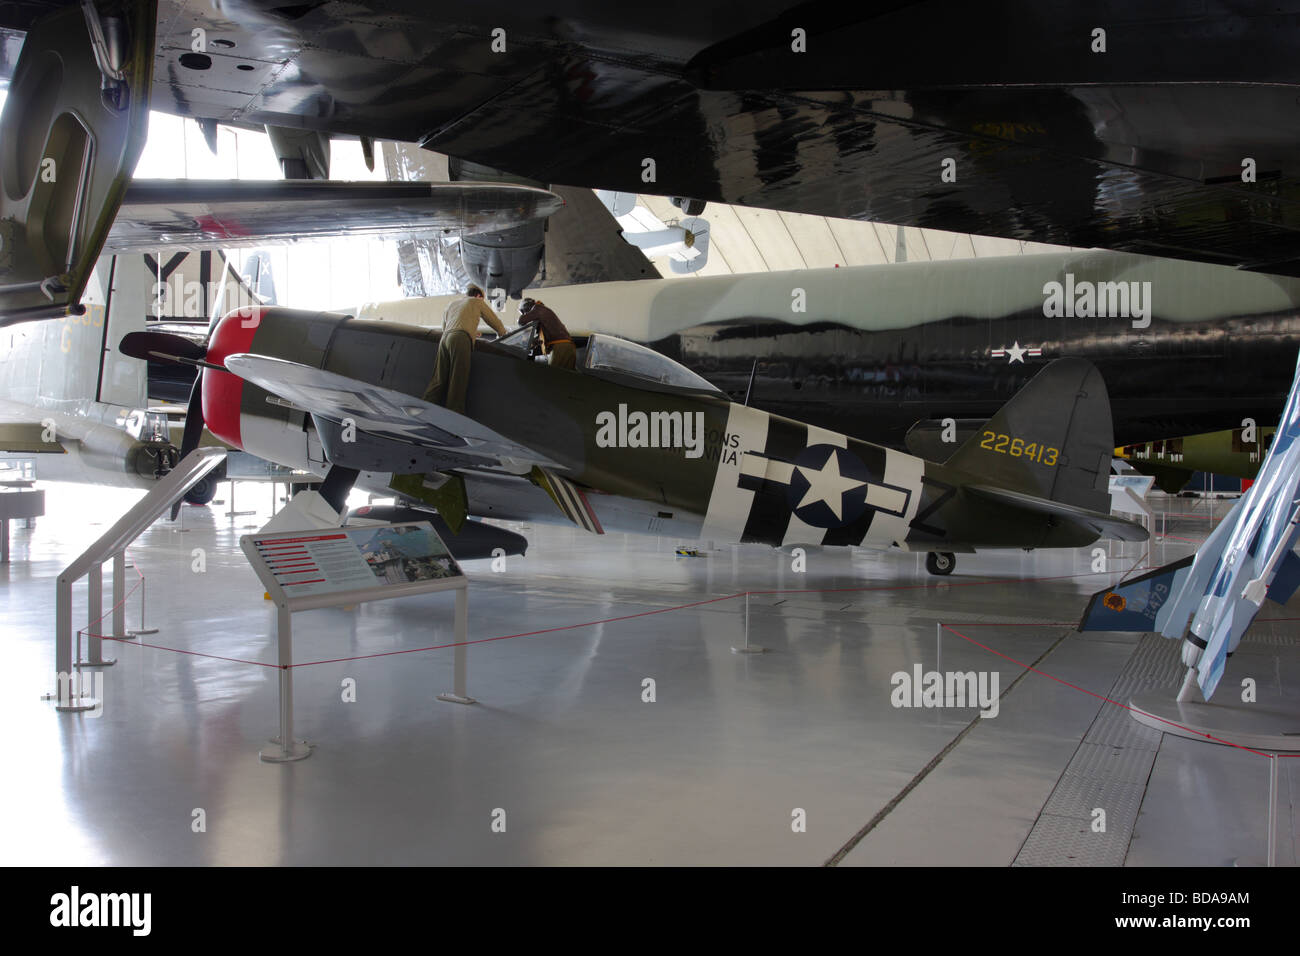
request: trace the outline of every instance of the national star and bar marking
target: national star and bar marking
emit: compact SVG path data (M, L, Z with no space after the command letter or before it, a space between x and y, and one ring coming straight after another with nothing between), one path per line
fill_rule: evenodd
M825 530L824 541L838 530L866 522L872 514L883 513L898 517L906 514L912 495L908 489L879 481L869 468L849 449L818 442L807 446L787 461L771 455L751 452L744 456L738 479L738 487L756 491L782 487L787 520L793 517L811 527ZM865 536L867 526L863 524L861 536Z
M1008 357L1008 364L1020 363L1024 365L1024 357L1027 355L1031 357L1041 357L1042 353L1041 347L1021 347L1017 339L1009 349L1005 347L991 350L991 356L995 358Z

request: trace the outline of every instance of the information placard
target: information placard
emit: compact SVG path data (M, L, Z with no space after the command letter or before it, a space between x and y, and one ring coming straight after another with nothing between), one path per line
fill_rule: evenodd
M240 545L274 602L296 609L354 603L465 586L464 574L429 521L244 535Z

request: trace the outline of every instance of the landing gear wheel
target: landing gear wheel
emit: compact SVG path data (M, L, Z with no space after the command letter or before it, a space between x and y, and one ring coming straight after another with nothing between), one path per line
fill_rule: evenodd
M183 497L186 502L196 505L208 505L213 499L217 491L218 480L210 473L192 487Z
M683 211L688 217L697 217L703 214L707 204L706 201L684 197L670 197L670 203Z
M928 572L934 575L943 576L950 575L955 566L955 554L946 552L928 552L926 559L926 567Z

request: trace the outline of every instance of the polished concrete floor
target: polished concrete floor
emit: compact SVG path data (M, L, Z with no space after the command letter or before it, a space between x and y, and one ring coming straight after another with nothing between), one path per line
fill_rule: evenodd
M470 707L436 700L452 683L452 650L364 658L368 655L451 642L453 598L441 594L295 615L296 660L360 659L295 668L296 731L317 746L309 760L280 766L257 757L278 722L273 611L237 545L270 512L270 487L240 484L237 500L261 515L227 517L228 504L185 508L179 526L160 520L129 552L147 582L149 647L105 645L118 664L102 672L102 716L59 714L38 696L52 686L55 576L135 499L134 493L49 485L47 517L13 533L13 563L0 567L0 611L5 659L5 786L0 789L5 864L465 864L1222 865L1265 853L1268 761L1251 754L1147 731L1098 696L1167 670L1178 645L1134 635L1081 635L1072 628L1088 596L1144 557L1145 547L1108 547L1108 573L1093 573L1093 551L960 555L954 576L931 578L914 555L812 551L801 574L789 554L758 546L702 548L701 557L676 557L674 540L529 526L530 552L495 572L489 562L470 562L470 639L469 664ZM998 715L985 719L973 707L893 707L893 675L915 667L998 675ZM1175 519L1146 560L1159 564L1187 553L1211 522L1199 516ZM1279 863L1295 864L1294 761L1282 765ZM1291 653L1291 623L1256 626L1266 652ZM748 640L766 653L734 654L745 641L745 597L695 603L750 590ZM1107 832L1092 832L1088 807L1107 809ZM128 627L139 624L139 591L128 597ZM344 701L347 678L355 681L355 701ZM85 621L83 585L74 619Z

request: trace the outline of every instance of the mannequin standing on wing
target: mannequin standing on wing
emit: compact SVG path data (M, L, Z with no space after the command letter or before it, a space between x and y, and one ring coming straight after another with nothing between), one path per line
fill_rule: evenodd
M544 353L549 353L549 364L554 367L572 370L576 368L576 349L566 328L555 313L541 302L531 298L524 298L520 304L520 313L518 323L521 327L535 322L540 330Z
M475 285L468 285L464 296L458 297L449 304L444 314L443 328L438 350L434 375L423 397L425 401L438 404L460 414L465 414L465 394L467 388L474 341L479 335L479 319L483 320L501 336L506 334L505 326L490 306L486 303L482 289Z

